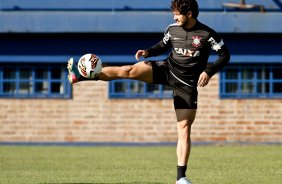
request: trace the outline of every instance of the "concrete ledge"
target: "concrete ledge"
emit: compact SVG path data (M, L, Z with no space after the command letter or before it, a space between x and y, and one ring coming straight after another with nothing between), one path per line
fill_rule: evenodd
M28 12L25 11L21 12L0 12L0 33L80 33L104 32L111 33L136 33L140 32L161 33L165 30L168 25L174 22L170 12L137 12L133 11L129 12L115 12L111 13L107 12L61 12L35 11ZM223 33L282 33L282 25L280 20L282 20L282 13L274 12L269 13L251 12L222 12L218 13L206 12L200 12L199 20L213 28L217 31Z

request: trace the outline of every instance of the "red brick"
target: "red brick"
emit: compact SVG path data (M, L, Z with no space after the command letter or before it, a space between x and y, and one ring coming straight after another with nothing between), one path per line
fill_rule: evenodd
M34 142L39 141L53 141L57 142L64 141L68 142L83 141L97 141L102 142L106 141L121 142L154 142L158 141L173 142L177 140L176 122L173 101L170 99L161 100L155 99L108 99L108 83L104 82L84 82L73 85L73 99L54 100L46 99L0 99L0 141L30 141ZM218 75L215 75L211 80L209 85L204 88L199 88L199 96L197 116L192 128L192 141L217 141L222 142L226 141L273 142L282 142L282 132L281 134L282 123L282 100L272 100L270 104L268 99L245 99L241 100L231 99L222 100L218 98Z

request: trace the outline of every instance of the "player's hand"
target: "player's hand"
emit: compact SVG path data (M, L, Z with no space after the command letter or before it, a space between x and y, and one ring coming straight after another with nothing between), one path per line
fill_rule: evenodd
M200 87L203 87L207 85L209 82L210 78L206 72L202 72L200 75L198 82L198 84L196 84Z
M136 60L140 60L139 59L141 56L145 58L146 57L148 56L148 52L145 50L138 50L135 55Z

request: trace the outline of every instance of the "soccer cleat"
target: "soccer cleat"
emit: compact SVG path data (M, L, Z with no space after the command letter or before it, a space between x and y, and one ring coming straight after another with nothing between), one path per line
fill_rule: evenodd
M178 184L192 184L192 182L190 181L185 177L181 178L175 183Z
M77 83L80 76L80 74L76 66L75 66L73 58L70 58L68 61L67 67L68 71L68 79L70 84Z

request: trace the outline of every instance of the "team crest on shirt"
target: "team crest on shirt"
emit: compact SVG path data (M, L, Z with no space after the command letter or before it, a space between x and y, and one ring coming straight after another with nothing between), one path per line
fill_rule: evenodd
M193 39L192 45L196 47L202 46L201 45L201 41L200 43L201 37L199 36L194 36L192 37Z

